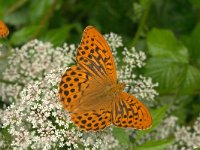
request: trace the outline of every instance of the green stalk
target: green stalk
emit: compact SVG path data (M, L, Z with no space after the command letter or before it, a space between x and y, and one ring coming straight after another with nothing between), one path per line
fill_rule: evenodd
M134 38L132 44L130 45L135 46L136 46L137 43L140 37L141 33L142 33L145 26L146 21L148 17L149 12L152 4L152 0L148 0L145 6L143 14L139 23L139 26Z

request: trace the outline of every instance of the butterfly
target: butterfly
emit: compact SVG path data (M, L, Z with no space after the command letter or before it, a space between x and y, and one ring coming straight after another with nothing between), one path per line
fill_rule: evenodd
M104 129L112 124L118 127L141 129L146 129L150 127L152 123L152 118L150 113L144 104L143 104L134 96L122 91L125 87L125 83L119 83L117 79L116 68L110 47L109 46L104 38L99 31L98 31L92 26L87 26L84 31L81 42L77 50L77 55L76 57L77 65L73 65L69 68L66 71L62 76L61 80L59 84L59 96L64 108L69 112L71 119L75 125L84 130L89 131L96 131Z
M0 38L6 38L4 37L8 36L9 32L9 30L5 24L0 20Z

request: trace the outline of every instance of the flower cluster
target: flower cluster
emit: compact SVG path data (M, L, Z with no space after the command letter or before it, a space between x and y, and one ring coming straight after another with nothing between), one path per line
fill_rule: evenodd
M36 40L32 40L26 44L21 47L20 49L18 48L12 50L12 54L9 58L8 64L8 68L3 72L3 78L4 82L0 86L0 94L2 98L2 100L8 102L12 102L14 98L19 97L19 94L23 87L28 83L36 81L41 81L45 76L48 73L52 70L58 68L63 68L68 66L73 63L74 63L74 57L76 49L74 44L69 45L65 44L61 47L54 48L52 44L47 42L45 44L41 41Z
M200 147L200 116L198 117L197 118L193 125L194 126L182 126L178 125L178 117L174 116L167 116L162 122L158 128L156 128L156 130L147 134L142 138L138 141L139 146L147 141L154 139L157 140L167 139L173 136L174 138L174 140L171 145L170 145L165 149L168 150L192 150Z
M123 43L121 37L113 33L109 34L107 34L103 37L108 41L109 45L112 49L112 53L114 57L117 68L117 75L120 82L125 82L127 85L127 91L134 95L138 98L144 100L154 100L155 96L159 95L158 94L155 89L158 85L158 83L153 83L151 78L148 78L141 75L137 76L134 72L135 67L136 68L141 68L145 66L145 64L146 56L144 52L140 51L137 52L133 46L131 49L126 48L128 47L123 47ZM123 52L122 53L122 61L119 57L119 48L122 48Z
M110 46L112 50L116 50L118 48L123 46L122 37L117 35L117 34L111 32L110 34L105 34L104 37L109 44L109 46Z
M187 150L192 150L196 148L200 148L200 115L199 115L193 125L194 126L181 126L183 127L178 126L176 129L175 134L174 132L175 138L175 142L171 147L170 145L169 150L180 150L178 149Z
M123 59L123 65L120 67L117 68L119 68L117 73L118 73L119 80L126 83L128 92L129 92L135 95L138 99L145 100L154 100L155 96L159 95L158 94L155 89L158 85L158 83L153 83L151 78L145 77L141 75L137 75L134 73L134 69L136 68L140 68L146 65L145 64L146 57L145 53L141 51L137 52L133 46L129 51L126 47L125 47L122 53ZM117 62L118 66L119 66L120 62L118 60Z
M177 124L178 118L175 116L169 116L165 118L160 126L160 128L159 126L156 130L157 135L156 133L155 138L157 139L163 139L167 138L172 134L175 132L175 128Z
M153 131L146 134L141 138L137 142L138 145L141 145L148 141L153 140L159 140L166 139L173 135L174 134L177 123L178 118L175 116L168 116L163 120L162 120L161 124L154 130ZM131 136L134 138L137 136L135 134Z

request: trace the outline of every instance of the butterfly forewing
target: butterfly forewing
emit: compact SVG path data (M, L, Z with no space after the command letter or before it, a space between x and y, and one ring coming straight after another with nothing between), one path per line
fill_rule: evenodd
M9 30L5 24L0 20L0 38L4 38L4 37L8 36L9 32Z
M109 80L113 83L117 82L116 81L116 68L111 52L110 48L104 38L94 27L90 26L88 26L84 31L83 35L82 40L78 48L77 55L77 60L78 64L92 75L96 80L100 82L103 80Z
M152 126L152 120L150 112L148 110L144 104L143 104L133 96L128 94L129 93L122 92L114 101L113 103L111 117L112 115L112 120L113 124L119 127L123 127L127 128L128 127L138 129L146 129Z

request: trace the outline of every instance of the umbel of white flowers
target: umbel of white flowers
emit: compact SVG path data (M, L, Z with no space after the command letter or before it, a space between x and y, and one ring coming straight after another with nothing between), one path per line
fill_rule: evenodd
M25 149L29 148L36 149L49 149L61 147L66 147L69 149L76 149L81 147L85 149L120 149L121 146L118 140L112 135L112 127L99 133L86 133L81 131L72 124L67 113L63 109L59 102L57 87L61 76L65 69L75 63L76 47L74 44L64 44L63 47L56 47L55 49L51 43L43 43L42 41L34 40L29 42L20 48L14 49L12 54L9 59L9 64L4 73L3 74L3 79L10 82L6 82L0 85L0 92L3 102L12 104L4 110L1 110L2 116L1 121L5 130L6 128L12 139L11 143L5 140L4 134L0 133L0 147L4 148L11 147L15 149ZM122 38L114 33L112 33L105 36L109 44L110 44L117 67L119 80L129 83L133 87L130 92L140 98L148 100L153 100L158 93L153 89L158 85L152 82L151 78L148 78L141 75L137 77L132 70L136 67L143 67L146 57L143 52L137 52L133 47L129 50L125 47L123 47ZM119 68L120 60L117 54L118 50L120 47L124 50L123 55L125 63Z

